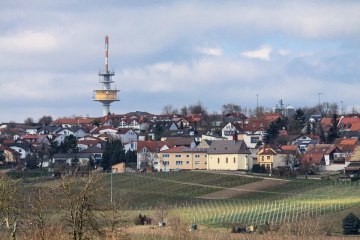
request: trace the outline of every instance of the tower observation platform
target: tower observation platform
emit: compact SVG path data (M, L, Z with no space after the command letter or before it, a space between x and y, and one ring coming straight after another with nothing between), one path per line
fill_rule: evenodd
M113 78L115 74L113 71L109 71L108 58L108 52L109 40L108 36L105 36L105 66L103 71L99 72L99 81L102 85L102 90L94 90L93 100L96 101L101 102L103 106L103 116L109 115L110 113L110 104L115 101L119 101L118 94L119 90L113 89L111 88L111 84L114 83Z

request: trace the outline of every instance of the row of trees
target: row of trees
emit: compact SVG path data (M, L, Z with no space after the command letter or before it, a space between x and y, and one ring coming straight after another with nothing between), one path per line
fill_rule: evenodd
M322 102L323 103L310 107L302 107L301 109L304 113L304 114L308 116L318 114L325 117L329 117L335 114L345 114L344 108L340 109L337 103ZM207 110L207 108L199 101L196 103L188 106L184 106L180 108L178 108L170 104L165 105L162 109L162 114L180 114L185 116L190 114L194 114L211 115ZM253 108L242 107L241 105L233 103L222 104L221 110L221 114L225 115L229 113L242 113L249 116L256 115L261 115L265 112L271 112L271 109L269 107L268 109L263 106L258 106L252 109ZM357 111L353 110L353 114L357 114ZM219 114L215 112L211 114Z

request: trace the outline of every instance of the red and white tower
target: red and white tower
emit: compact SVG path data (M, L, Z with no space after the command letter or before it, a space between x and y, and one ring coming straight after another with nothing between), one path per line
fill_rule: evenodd
M108 58L109 40L108 36L105 36L105 61L104 70L99 73L99 83L101 83L104 89L100 90L94 90L94 94L93 99L95 101L101 102L103 105L103 116L109 115L110 113L110 104L115 101L119 101L118 94L119 90L113 89L111 89L111 84L115 82L113 81L112 77L116 74L113 72L109 71Z

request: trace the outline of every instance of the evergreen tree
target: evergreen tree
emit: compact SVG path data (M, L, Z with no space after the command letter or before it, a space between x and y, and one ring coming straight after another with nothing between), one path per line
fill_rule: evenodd
M281 129L284 129L287 124L287 118L278 118L278 119L270 123L268 127L265 132L264 143L267 144L275 144L278 136Z
M303 110L299 108L299 109L296 110L294 115L293 120L292 132L296 133L300 133L303 128L305 124L305 114Z
M107 140L105 146L105 147L100 164L103 169L105 170L109 170L111 165L110 164L111 152L110 147L111 149L110 142L111 141Z
M332 120L332 125L329 130L328 133L327 139L327 143L332 144L335 139L339 137L339 132L338 125L337 114L334 114Z
M0 162L5 161L5 156L4 152L0 152Z
M66 136L64 140L59 146L58 151L62 153L78 153L77 142L77 140L75 136L73 135L68 135L70 136Z
M126 159L124 147L120 140L116 140L110 141L108 140L105 145L105 147L102 158L101 165L104 170L110 170L112 165L122 162L124 162Z
M32 154L31 153L27 155L25 159L26 164L26 168L31 169L35 169L37 168L39 164L39 160L36 154L34 154L36 153Z
M353 213L349 213L343 220L342 224L343 230L344 235L353 235L358 234L358 230L360 229L360 221L358 217L354 214Z

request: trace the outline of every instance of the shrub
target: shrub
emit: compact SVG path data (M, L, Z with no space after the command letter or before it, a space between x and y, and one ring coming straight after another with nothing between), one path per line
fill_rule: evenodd
M342 224L343 230L344 235L349 235L358 234L358 231L360 227L360 221L358 217L354 214L353 213L349 213L343 220Z
M266 173L266 171L265 167L260 165L261 164L254 164L252 170L252 172L257 173Z

